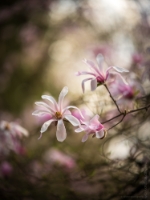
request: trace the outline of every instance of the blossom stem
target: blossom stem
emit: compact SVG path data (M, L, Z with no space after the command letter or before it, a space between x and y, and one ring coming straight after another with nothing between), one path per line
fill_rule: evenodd
M120 114L122 114L122 113L116 101L113 97L106 84L104 84L104 85L110 96L110 97L116 106L118 111L119 111Z

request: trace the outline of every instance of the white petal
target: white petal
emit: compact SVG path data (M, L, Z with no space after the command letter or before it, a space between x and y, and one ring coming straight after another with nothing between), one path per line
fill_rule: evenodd
M74 126L80 126L80 123L78 119L71 115L65 115L64 117Z
M96 132L96 138L100 138L104 137L104 130L103 129L98 132Z
M116 72L116 73L122 80L127 86L128 84L124 78L121 74Z
M67 135L65 126L64 125L63 120L58 120L57 128L56 135L58 141L63 142L66 138Z
M92 79L91 82L91 91L94 91L97 87L97 79L95 78L96 79Z
M83 142L85 142L88 138L89 134L87 133L83 136L82 141Z
M78 133L83 131L85 129L79 128L78 128L74 130L76 131L74 132Z
M90 68L96 72L96 74L99 74L99 70L98 69L92 61L88 60L85 59L84 62L89 65Z
M39 140L42 136L42 133L46 131L52 122L57 121L56 119L53 119L49 120L42 125L41 129L40 133L41 131L41 134L39 138L38 138Z
M38 116L42 116L46 114L50 114L50 112L49 111L41 110L37 110L33 112L32 115Z
M28 136L29 132L24 128L19 125L15 125L15 127L17 130L18 131L23 134L23 135Z
M82 88L83 94L85 90L84 83L89 80L92 80L92 78L86 78L88 79L84 79L82 82Z
M102 63L104 59L102 55L100 54L98 54L96 58L98 65L98 66L101 72L102 71L103 71Z
M116 71L121 73L124 72L129 72L127 69L114 66L113 67Z
M69 87L65 86L60 93L58 103L58 107L59 105L60 111L61 111L63 104L63 100L66 95L68 92L68 88Z
M53 113L56 112L53 110L55 109L51 107L47 104L43 102L36 102L34 103L38 106L41 106L45 108L45 110L50 111Z
M46 95L42 95L42 99L46 99L50 101L54 106L57 111L58 108L57 103L55 99L51 96Z
M80 109L75 106L67 106L67 107L63 109L62 113L64 114L66 110L69 110L70 108L77 109L79 112L82 118L84 119L84 118L80 110Z

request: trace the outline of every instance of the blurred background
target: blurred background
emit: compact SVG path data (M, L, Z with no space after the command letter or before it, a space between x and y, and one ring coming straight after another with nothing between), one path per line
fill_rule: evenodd
M68 137L62 144L56 140L56 127L52 125L39 141L41 124L45 121L31 115L35 109L34 102L40 100L42 94L49 94L57 98L64 85L69 87L69 92L66 98L69 104L88 110L89 115L100 114L103 120L112 117L111 110L115 111L112 103L105 94L105 89L98 87L95 93L91 93L87 82L86 87L86 93L82 95L81 82L84 78L75 76L76 71L87 70L87 66L81 61L86 58L94 61L99 53L103 54L108 65L114 65L125 68L131 71L129 75L131 79L136 79L142 86L146 96L137 101L138 107L148 105L150 101L150 86L149 82L150 76L150 0L144 0L50 0L19 0L11 1L0 1L0 120L18 124L23 127L29 132L28 137L19 138L19 151L15 151L10 148L10 142L3 146L3 132L7 132L1 128L0 161L0 193L4 199L68 199L120 199L133 197L148 198L149 194L150 135L149 111L144 111L128 117L123 123L109 132L104 140L100 140L90 137L86 143L80 142L84 133L76 134L71 126L66 124ZM10 149L4 153L3 148ZM19 129L20 132L26 132Z

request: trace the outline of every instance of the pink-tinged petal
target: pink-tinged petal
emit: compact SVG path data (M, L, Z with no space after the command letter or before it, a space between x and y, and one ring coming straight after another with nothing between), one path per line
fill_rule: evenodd
M78 133L84 131L84 129L82 128L78 128L74 130L76 131L74 132Z
M117 70L116 71L121 73L125 72L129 72L127 69L115 66L113 66L113 69Z
M58 141L63 142L66 138L67 135L65 126L64 125L63 120L58 120L57 128L56 135Z
M80 123L78 119L71 115L65 115L65 118L74 126L80 126Z
M104 59L102 55L100 54L98 54L96 58L98 65L100 71L103 72L103 68L102 63Z
M56 119L52 119L46 122L42 125L41 129L40 133L41 131L40 137L38 138L39 140L42 136L42 133L46 131L52 122L57 121Z
M83 142L85 142L88 138L89 134L87 133L83 136L82 141Z
M88 60L85 59L84 62L89 65L90 68L95 71L98 76L99 72L99 71L95 65L92 61Z
M65 86L60 93L58 102L58 106L60 110L60 112L61 112L63 104L63 100L66 95L68 92L68 88L69 87Z
M92 78L86 78L88 79L84 79L82 82L82 88L83 94L85 90L84 83L89 80L92 80Z
M96 125L100 123L99 120L99 115L96 115L90 120L90 124L96 124Z
M104 137L104 130L103 129L98 132L96 132L96 138L100 138Z
M97 79L95 78L96 79L92 79L91 82L91 91L94 91L97 87Z
M89 75L96 76L96 74L91 72L83 71L81 72L77 72L76 74L77 76L84 75Z
M41 106L45 108L47 111L51 111L53 114L55 112L54 109L47 104L43 102L36 102L35 103L37 106Z
M54 106L55 110L59 109L58 108L56 100L51 96L46 95L42 95L42 99L45 99L50 101Z
M15 129L16 131L22 135L28 136L29 132L24 128L19 125L15 125L14 123Z
M75 106L68 106L64 109L63 109L62 113L64 114L65 112L71 108L76 109L78 110L82 118L84 118L81 111L80 110L80 109Z
M41 110L37 110L33 112L32 115L38 116L42 116L46 114L50 114L50 112L49 111Z
M124 83L124 84L128 85L128 84L124 78L121 74L116 72L115 74L118 76L120 77L118 78L121 78Z

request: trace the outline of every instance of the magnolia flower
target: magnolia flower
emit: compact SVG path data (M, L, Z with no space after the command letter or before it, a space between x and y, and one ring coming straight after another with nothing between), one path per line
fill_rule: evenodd
M56 149L51 149L47 151L44 156L44 160L48 163L50 164L54 163L58 163L60 166L64 166L67 169L71 169L75 168L76 164L75 160L70 156Z
M116 100L117 100L117 104L118 104L124 109L132 108L134 106L135 102L136 99L142 97L144 94L145 93L144 90L138 81L131 79L129 81L128 85L127 85L123 82L121 78L119 78L115 80L113 84L111 84L109 90L110 88L111 93Z
M78 133L79 132L85 131L87 133L83 136L82 141L83 142L85 142L88 138L90 134L93 134L93 137L99 138L101 139L105 137L106 133L106 132L103 125L99 122L99 115L95 115L91 120L87 121L82 121L82 123L81 127L78 128L74 131Z
M77 76L84 75L91 75L91 78L87 78L82 81L82 89L84 93L84 86L85 82L90 80L91 84L91 91L94 91L97 87L99 85L106 83L107 80L109 76L110 72L110 70L117 71L114 73L121 77L124 81L125 83L125 81L121 74L120 73L124 72L128 72L128 70L126 70L126 69L114 66L111 66L106 69L104 64L103 66L102 63L104 59L102 55L100 54L99 53L97 57L96 57L98 65L98 67L96 66L95 65L92 61L86 60L83 61L87 64L88 64L91 70L91 72L84 71L80 72L77 72L76 74Z
M64 98L68 92L68 87L64 87L61 92L59 96L58 103L56 101L52 96L44 95L42 95L42 99L44 99L48 100L50 104L48 104L44 102L36 102L34 103L38 106L40 106L40 109L33 112L32 115L41 116L48 114L51 116L51 119L45 122L42 127L41 130L41 134L39 138L39 140L42 136L42 133L46 131L51 124L53 122L57 122L57 129L56 134L57 140L61 142L65 140L67 135L63 120L65 119L70 122L73 126L80 126L80 123L78 119L73 116L69 110L71 108L77 109L81 114L82 117L82 114L78 108L74 106L70 106L64 107L63 102ZM41 108L42 106L43 108L42 110Z
M21 144L19 139L24 135L24 136L28 136L28 131L19 125L13 122L1 121L0 124L0 154L4 155L8 154L10 150L14 151L15 153L20 154L24 153L24 149L22 145Z
M130 100L135 99L137 97L142 97L140 96L144 95L144 90L139 82L135 81L137 80L130 79L128 85L125 84L121 78L119 78L115 80L113 84L111 84L110 88L112 95L117 97L118 99L122 98Z

